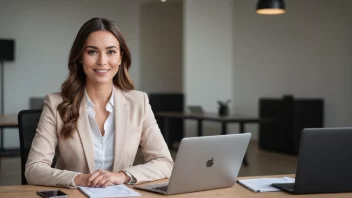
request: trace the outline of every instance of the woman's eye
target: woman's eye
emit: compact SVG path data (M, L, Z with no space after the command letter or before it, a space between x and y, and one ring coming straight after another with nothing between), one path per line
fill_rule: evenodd
M95 50L89 50L88 53L89 55L93 55L97 53Z
M113 50L109 50L108 53L109 54L115 54L117 52Z

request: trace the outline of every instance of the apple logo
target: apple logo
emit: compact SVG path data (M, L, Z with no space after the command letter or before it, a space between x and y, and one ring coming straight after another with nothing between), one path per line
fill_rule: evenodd
M213 156L211 159L206 162L206 167L210 167L213 166L214 162Z

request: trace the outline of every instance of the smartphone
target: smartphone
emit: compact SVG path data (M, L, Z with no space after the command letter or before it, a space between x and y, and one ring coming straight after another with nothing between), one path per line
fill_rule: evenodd
M48 191L37 191L36 193L42 197L47 198L68 198L68 195L62 191L60 190L50 190Z

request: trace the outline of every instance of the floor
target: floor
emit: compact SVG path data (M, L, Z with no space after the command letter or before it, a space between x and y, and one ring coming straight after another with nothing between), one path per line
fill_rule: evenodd
M242 166L240 170L239 176L271 175L280 174L291 174L295 173L297 161L297 156L295 156L273 152L265 151L258 148L257 142L252 141L254 142L250 142L247 152L249 166ZM0 158L0 185L21 185L20 164L20 157L8 157L6 158ZM136 158L135 164L142 163L143 161L143 155L139 152ZM172 157L175 158L176 152L171 150Z

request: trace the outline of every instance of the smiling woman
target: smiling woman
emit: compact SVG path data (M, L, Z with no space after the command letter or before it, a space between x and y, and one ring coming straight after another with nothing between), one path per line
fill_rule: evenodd
M86 44L85 50L82 55L81 62L82 65L87 78L86 83L87 87L92 86L99 86L102 84L111 82L113 78L117 73L122 59L122 54L119 47L119 42L114 35L107 31L97 31L90 34L87 39Z
M71 118L78 118L79 107L84 95L84 89L88 92L89 97L91 90L96 90L107 89L110 96L113 84L123 90L133 90L134 86L128 74L128 70L131 65L131 56L130 51L122 34L118 27L107 19L93 18L84 24L79 31L71 49L69 60L69 76L62 86L62 95L63 101L58 108L60 114L65 124L61 133L64 138L70 137L74 130L76 119Z
M45 104L31 148L26 165L25 175L28 183L40 185L70 187L80 186L103 187L115 184L130 183L140 183L165 178L169 178L173 167L173 162L170 153L157 124L146 93L134 90L134 86L128 74L128 70L131 65L131 56L124 37L116 25L104 18L93 18L85 23L80 29L70 51L68 67L70 73L62 86L61 93L48 94L45 99ZM139 146L144 154L146 163L142 165L132 166ZM55 168L51 168L52 160L55 154L57 161Z

